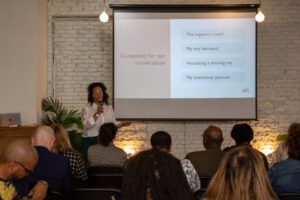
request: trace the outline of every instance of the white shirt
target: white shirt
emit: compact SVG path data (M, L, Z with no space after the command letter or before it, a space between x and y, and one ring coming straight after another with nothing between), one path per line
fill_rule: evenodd
M96 121L94 119L93 115L97 112L98 106L95 102L91 106L89 102L88 104L83 107L82 112L82 121L84 126L83 137L93 137L98 136L100 127L105 123L111 122L116 124L116 121L113 109L111 105L103 104L103 113L100 114Z
M199 178L198 174L195 169L191 162L187 159L183 159L182 161L181 159L181 164L184 172L186 176L188 183L193 193L194 193L201 188L200 178Z

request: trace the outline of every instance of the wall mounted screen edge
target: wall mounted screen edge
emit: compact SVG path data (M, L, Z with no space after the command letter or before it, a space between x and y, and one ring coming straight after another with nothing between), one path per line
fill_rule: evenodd
M256 91L256 8L244 10L240 9L224 9L220 8L192 9L176 7L177 10L165 8L158 9L141 6L137 9L130 9L130 5L129 6L113 8L114 58L114 67L113 71L114 81L114 111L117 119L154 120L209 120L256 119L257 114Z

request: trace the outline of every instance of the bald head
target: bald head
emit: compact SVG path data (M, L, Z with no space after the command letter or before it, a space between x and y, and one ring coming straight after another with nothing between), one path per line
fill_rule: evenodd
M7 145L2 152L2 156L3 158L6 162L13 161L24 162L28 160L32 160L37 162L38 158L38 156L37 152L33 146L31 145L29 141L23 140L15 140Z
M34 147L31 145L29 141L23 140L15 140L7 145L3 150L1 154L0 165L0 177L5 180L10 180L14 179L18 180L21 179L34 169L38 161L38 154Z
M48 126L41 126L37 128L33 136L32 137L32 144L35 146L43 146L51 150L55 140L55 137L54 132L52 128Z
M214 126L210 126L204 131L203 138L203 143L206 149L215 148L221 148L221 145L223 141L222 130L218 127Z

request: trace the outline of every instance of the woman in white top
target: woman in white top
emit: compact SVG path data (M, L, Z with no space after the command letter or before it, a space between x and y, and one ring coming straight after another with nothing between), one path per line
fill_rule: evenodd
M99 133L99 130L102 124L109 122L116 124L116 121L113 109L108 100L110 96L106 92L107 88L103 83L99 82L93 82L88 87L88 103L83 107L82 112L82 120L84 127L82 142L82 150L83 154L86 158L88 148L91 145L97 144L97 137Z

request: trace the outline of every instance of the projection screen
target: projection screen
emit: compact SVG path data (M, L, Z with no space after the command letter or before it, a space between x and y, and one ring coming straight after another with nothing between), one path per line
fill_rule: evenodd
M114 108L117 119L160 120L164 119L171 120L221 120L244 119L256 119L256 24L255 20L256 10L256 5L250 5L242 7L232 8L216 6L208 7L179 7L173 8L157 6L130 6L110 5L113 9L114 57L114 65L113 74L114 78L113 99Z

